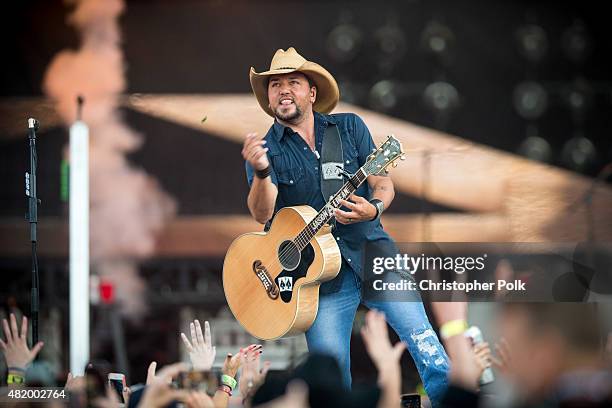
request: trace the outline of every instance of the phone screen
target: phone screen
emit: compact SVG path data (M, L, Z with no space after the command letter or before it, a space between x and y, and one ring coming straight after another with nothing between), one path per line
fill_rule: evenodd
M420 408L421 406L421 399L419 394L405 394L401 395L401 407L406 408Z
M123 393L125 381L125 378L123 374L115 373L110 373L108 377L108 381L114 391L117 395L120 403L125 403L123 397Z

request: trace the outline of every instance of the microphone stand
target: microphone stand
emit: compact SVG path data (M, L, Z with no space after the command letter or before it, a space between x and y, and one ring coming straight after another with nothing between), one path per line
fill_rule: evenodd
M36 137L36 132L39 127L39 122L33 118L28 118L28 131L30 162L30 171L26 173L25 177L26 189L26 195L28 198L28 210L27 219L30 225L30 234L32 257L32 278L30 319L32 324L32 345L37 344L39 338L38 334L39 322L39 281L37 251L37 235L38 205L40 202L37 197L36 168L37 168Z

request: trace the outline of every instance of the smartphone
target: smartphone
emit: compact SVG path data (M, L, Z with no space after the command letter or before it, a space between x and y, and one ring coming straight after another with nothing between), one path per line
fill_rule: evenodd
M108 373L108 382L117 395L120 403L124 404L125 402L123 398L123 391L126 385L125 375L120 373Z
M219 383L218 373L216 373L209 371L189 371L179 373L178 380L178 387L182 389L195 390L205 392L210 395L214 395L218 387Z
M401 407L404 408L421 408L421 398L419 394L402 394L401 397Z

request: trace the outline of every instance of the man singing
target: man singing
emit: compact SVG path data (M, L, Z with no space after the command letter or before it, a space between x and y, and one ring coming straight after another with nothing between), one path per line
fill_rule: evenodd
M339 101L339 91L336 81L329 72L319 65L304 58L292 47L285 51L280 49L275 53L268 71L257 73L252 67L250 73L251 86L259 104L266 113L276 119L263 139L255 133L247 134L242 151L250 190L247 202L252 216L262 224L268 222L278 210L287 206L308 205L319 211L329 198L322 195L320 154L328 126L336 126L340 136L344 171L353 174L364 164L375 146L369 131L362 119L353 113L329 114ZM415 362L427 392L434 405L444 392L447 384L448 358L426 316L422 302L392 302L361 298L361 273L364 243L394 244L380 223L380 215L391 203L394 197L394 188L391 178L383 176L369 176L366 183L362 184L335 214L336 226L333 231L342 255L342 267L336 278L321 285L318 315L306 335L309 351L330 354L337 359L343 372L343 383L350 388L350 337L356 311L360 303L384 313L388 322L407 346Z

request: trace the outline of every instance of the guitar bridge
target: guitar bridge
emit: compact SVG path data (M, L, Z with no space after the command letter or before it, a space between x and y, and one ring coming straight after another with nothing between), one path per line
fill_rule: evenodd
M259 259L253 262L252 269L257 276L261 282L266 292L270 298L274 300L278 298L279 294L279 289L273 280L265 267Z

